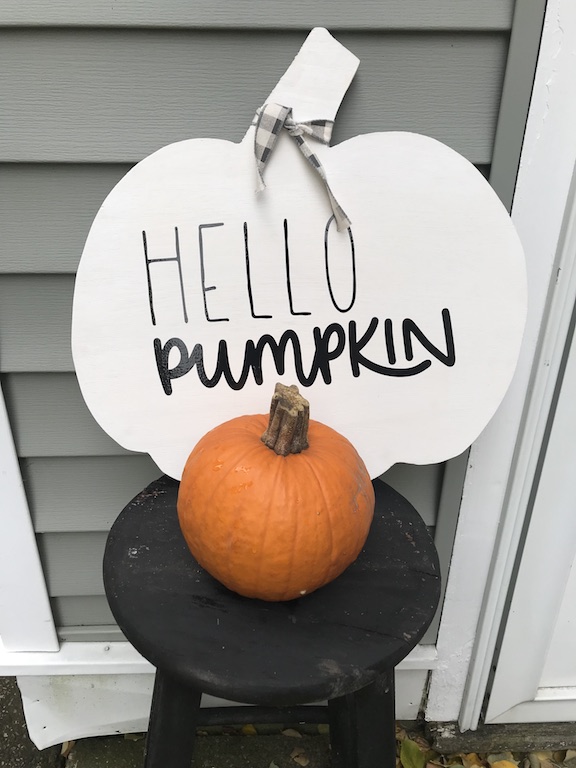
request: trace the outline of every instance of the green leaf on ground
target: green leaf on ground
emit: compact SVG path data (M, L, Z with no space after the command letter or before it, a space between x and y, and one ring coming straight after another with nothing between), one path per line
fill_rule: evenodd
M426 764L426 755L421 750L417 743L408 738L404 738L401 743L400 754L400 760L403 768L423 768Z

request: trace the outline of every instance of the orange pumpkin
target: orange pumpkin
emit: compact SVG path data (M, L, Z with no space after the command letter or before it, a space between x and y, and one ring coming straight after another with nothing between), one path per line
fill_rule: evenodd
M347 439L326 425L309 419L309 405L294 386L288 387L278 384L274 394L269 418L263 415L241 416L216 427L200 440L187 460L180 485L177 506L181 529L192 554L207 571L230 589L245 596L271 601L290 600L312 592L337 577L356 559L366 540L374 512L374 490L363 461Z

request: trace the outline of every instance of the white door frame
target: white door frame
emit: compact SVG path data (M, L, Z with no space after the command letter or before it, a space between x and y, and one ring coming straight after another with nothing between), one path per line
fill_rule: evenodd
M576 555L576 516L574 512L574 468L576 464L576 399L576 336L572 335L559 397L554 410L552 427L547 441L528 529L500 648L485 719L486 723L570 721L576 720L576 688L573 665L562 652L554 659L553 637L558 637L557 621L564 603L572 617L573 607L565 601L565 594ZM566 242L570 247L572 260L571 299L576 298L576 208L572 206L571 224ZM545 674L547 660L553 661L557 671L552 676ZM566 314L572 316L573 300ZM562 636L571 635L567 629L562 629Z
M58 652L59 646L40 560L6 408L3 394L0 387L0 614L0 644L6 652L27 651Z
M529 289L529 317L517 372L508 394L494 419L471 450L438 644L438 663L432 677L426 717L436 721L458 721L462 730L473 729L478 726L519 543L550 408L571 311L571 275L575 256L573 249L561 248L576 158L576 6L573 0L549 0L513 206L512 216L526 251Z

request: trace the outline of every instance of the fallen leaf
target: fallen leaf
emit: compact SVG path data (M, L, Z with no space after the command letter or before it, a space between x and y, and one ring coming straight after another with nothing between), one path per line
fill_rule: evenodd
M273 761L269 764L268 768L279 768L279 766Z
M305 752L304 749L297 747L291 752L290 756L294 762L301 766L307 766L310 761Z
M296 738L302 738L302 734L298 731L292 728L288 728L281 731L282 735L289 737Z
M493 765L498 762L510 762L517 766L518 762L514 760L514 757L511 751L507 751L505 752L492 754L488 754L486 759L489 764Z
M243 735L248 736L253 736L257 735L257 731L253 724L247 724L243 726L242 725L241 731Z
M329 725L324 723L320 723L319 725L318 723L317 729L319 734L325 735L329 734Z
M499 760L491 763L492 768L517 768L518 764L516 761L504 760Z
M530 768L552 768L555 764L553 761L553 751L536 751L528 754L528 757Z
M396 740L399 741L403 741L407 736L405 729L398 725L396 725Z
M483 766L484 763L477 753L471 753L465 754L463 753L461 756L464 768L473 768L473 766Z
M64 758L68 758L69 755L73 748L75 744L75 740L72 740L63 742L60 755Z
M431 750L431 743L423 737L418 735L411 735L411 740L418 745L421 750L425 753Z
M401 743L400 758L403 768L424 768L426 764L426 757L416 742L406 737Z
M567 761L576 758L576 750L574 749L568 749L565 756L564 760Z

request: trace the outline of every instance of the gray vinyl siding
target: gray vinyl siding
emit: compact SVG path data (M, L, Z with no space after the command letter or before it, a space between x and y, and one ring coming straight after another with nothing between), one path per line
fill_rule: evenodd
M48 0L25 3L5 0L0 9L0 288L0 373L57 625L65 638L104 638L113 620L103 595L101 561L107 530L125 503L160 472L149 457L128 453L108 437L93 420L81 397L73 369L69 340L74 275L90 224L107 192L135 162L166 143L208 135L239 142L255 112L287 67L312 25L326 26L361 59L361 66L338 115L334 142L369 131L404 130L428 134L458 150L487 173L492 160L513 12L513 0L359 0L354 4L331 0L292 2L233 0L115 2ZM386 477L415 504L429 526L434 527L443 508L443 561L447 568L461 489L457 473L442 465L424 467L395 466Z
M314 26L325 26L335 31L354 29L377 30L440 30L449 29L491 31L508 31L511 25L513 4L510 0L411 0L358 0L354 3L335 2L331 0L293 0L288 4L281 0L218 0L196 0L192 4L187 0L126 0L112 4L105 0L56 0L22 3L18 0L3 0L0 26L119 27L185 28L190 29L220 28L230 30L252 29L269 30L309 29Z
M239 141L257 109L271 91L306 36L301 32L202 31L110 30L0 30L0 104L18 103L18 108L0 113L0 159L11 162L135 162L164 144L198 136ZM404 34L344 32L337 37L361 59L361 66L336 122L334 137L336 143L356 134L382 130L410 130L430 135L452 146L477 164L490 162L507 47L507 35L503 32L473 35L460 32L408 33Z

